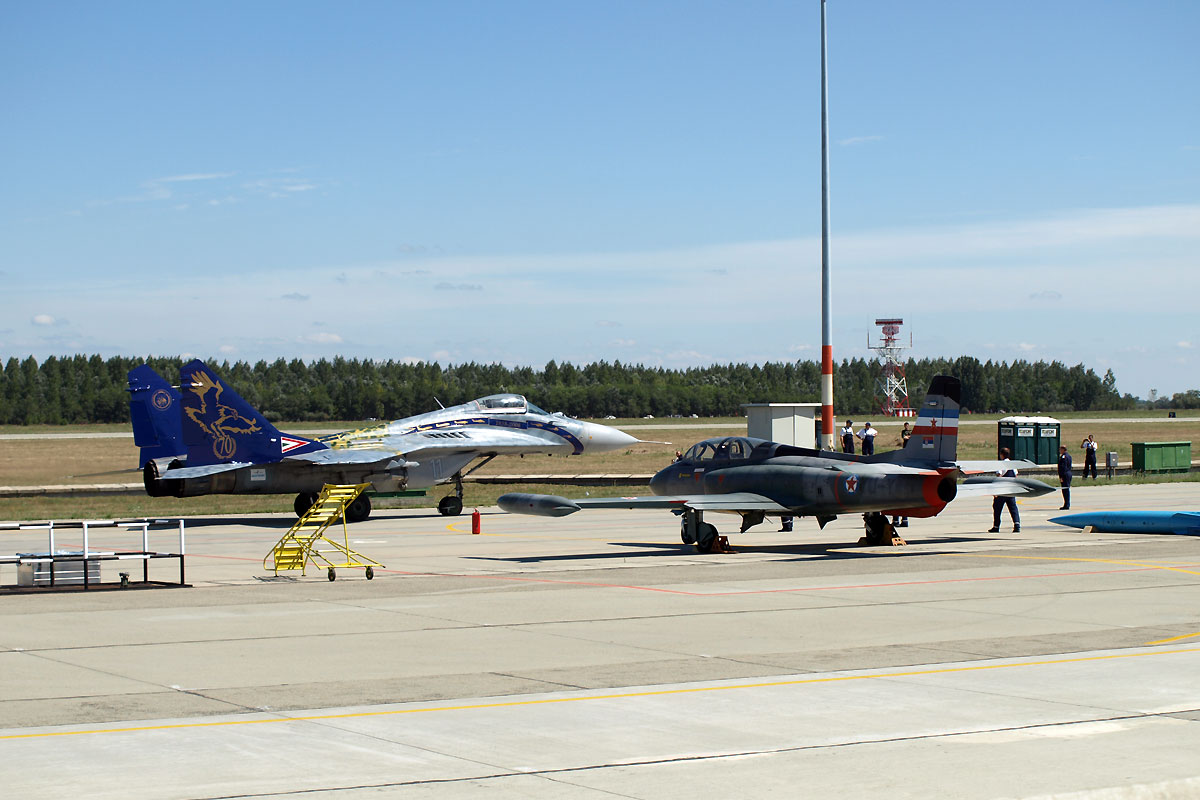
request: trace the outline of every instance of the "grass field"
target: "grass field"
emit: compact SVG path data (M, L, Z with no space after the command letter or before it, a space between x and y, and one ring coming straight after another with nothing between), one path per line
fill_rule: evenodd
M578 456L499 457L476 473L482 475L588 474L651 474L671 462L675 453L706 437L744 434L744 418L713 419L611 420L599 422L618 426L641 439L666 441L670 444L642 443L618 452ZM131 438L0 440L0 486L31 486L138 482L137 451ZM25 498L0 500L0 520L70 519L253 513L291 511L293 497L289 496L216 496L183 499L134 496L78 498ZM1068 446L1078 465L1082 463L1081 441L1090 432L1099 440L1101 454L1113 449L1124 464L1131 459L1133 441L1200 441L1200 414L1168 420L1164 412L1057 414L1062 423L1061 441ZM572 496L613 496L639 491L634 487L595 487L467 484L467 507L491 505L505 491L542 492ZM959 433L959 458L988 459L995 457L998 415L973 415L963 418ZM126 425L92 425L88 426L33 426L28 428L0 427L2 434L129 433ZM901 421L873 421L880 430L877 447L880 452L898 447ZM355 428L357 423L282 424L280 429L298 432ZM380 508L390 503L433 506L448 488L434 487L425 498L379 501Z

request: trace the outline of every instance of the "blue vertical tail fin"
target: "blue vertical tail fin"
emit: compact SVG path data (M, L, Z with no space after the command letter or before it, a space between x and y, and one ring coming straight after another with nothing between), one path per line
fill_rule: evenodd
M193 360L181 369L183 443L186 447L188 467L234 462L247 463L266 463L277 462L287 455L327 449L327 445L302 437L284 434L278 430L201 361Z
M149 366L143 363L127 373L130 396L130 414L135 444L139 449L139 469L153 459L183 456L187 449L183 442L181 416L181 394Z

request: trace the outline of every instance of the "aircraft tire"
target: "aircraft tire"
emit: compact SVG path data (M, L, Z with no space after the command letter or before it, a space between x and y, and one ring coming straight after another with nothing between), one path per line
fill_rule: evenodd
M454 495L449 495L442 498L438 504L438 509L439 513L445 516L456 516L461 514L463 506L462 501Z
M347 521L352 523L364 521L369 518L372 508L370 498L365 494L361 494L345 509L345 517Z
M711 553L716 543L718 532L715 526L710 523L701 523L698 527L697 536L697 540L695 544L696 550L701 553Z
M300 492L296 497L294 504L294 510L298 518L302 517L316 502L318 498L318 494L313 492Z

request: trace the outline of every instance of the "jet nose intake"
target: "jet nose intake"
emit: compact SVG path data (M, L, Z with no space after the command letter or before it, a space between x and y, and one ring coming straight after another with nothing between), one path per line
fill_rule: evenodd
M585 451L601 452L619 449L637 443L638 439L616 428L593 423L585 423L581 438Z

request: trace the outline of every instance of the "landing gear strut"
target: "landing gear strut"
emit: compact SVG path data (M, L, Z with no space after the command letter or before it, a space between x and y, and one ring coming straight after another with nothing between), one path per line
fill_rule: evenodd
M456 516L462 513L464 492L463 483L464 473L460 469L452 478L455 488L455 494L442 497L438 504L439 513L446 516ZM464 474L467 476L484 466L497 456L493 454L486 457Z
M894 527L886 515L876 512L871 512L863 515L866 534L859 540L858 544L868 546L906 546L905 540L897 534Z

